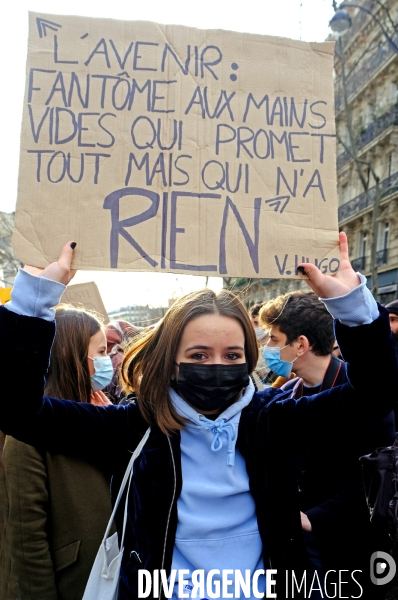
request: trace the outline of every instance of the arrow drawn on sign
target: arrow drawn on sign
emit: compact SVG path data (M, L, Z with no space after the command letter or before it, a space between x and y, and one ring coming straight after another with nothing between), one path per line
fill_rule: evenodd
M40 38L45 37L46 37L47 33L47 28L54 31L59 31L57 30L63 26L61 25L42 18L36 18L36 20L38 31Z
M279 196L265 201L265 203L269 204L270 207L275 207L273 212L278 212L278 211L282 214L283 212L290 200L290 196ZM280 212L279 210L280 206L281 207Z

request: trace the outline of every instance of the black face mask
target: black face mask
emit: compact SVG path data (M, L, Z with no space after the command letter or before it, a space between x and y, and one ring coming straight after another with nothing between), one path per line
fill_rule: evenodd
M209 411L219 409L230 405L239 392L248 385L249 379L247 367L246 363L234 365L182 363L179 364L179 373L176 387L179 393L191 404L197 409Z

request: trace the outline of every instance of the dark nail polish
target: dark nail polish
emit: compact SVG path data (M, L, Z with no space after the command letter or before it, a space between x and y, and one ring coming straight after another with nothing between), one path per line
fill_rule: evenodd
M71 242L70 245L70 247L74 250L77 244L76 242Z
M305 270L303 266L299 266L298 268L297 266L297 271L302 274L305 274Z

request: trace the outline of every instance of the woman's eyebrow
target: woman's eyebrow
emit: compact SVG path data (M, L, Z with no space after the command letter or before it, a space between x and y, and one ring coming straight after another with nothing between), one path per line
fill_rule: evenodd
M210 347L209 346L201 345L195 345L186 349L185 351L188 351L194 349L205 349L203 350L210 349ZM236 345L232 346L228 346L227 349L235 349L244 350L244 347L238 346L239 345Z
M195 349L198 349L207 350L211 348L209 346L201 345L195 345L190 347L186 349L185 348L185 352Z
M185 349L185 352L187 352L195 349L200 350L207 350L211 349L211 347L203 345L195 345ZM237 346L229 346L225 349L228 350L239 350L244 351L244 348L236 345Z

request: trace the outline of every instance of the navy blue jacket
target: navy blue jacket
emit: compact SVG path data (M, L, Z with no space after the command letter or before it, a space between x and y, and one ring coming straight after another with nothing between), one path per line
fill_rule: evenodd
M374 428L392 409L398 387L398 370L394 340L391 335L387 311L380 307L381 315L372 324L350 328L336 322L336 336L348 366L349 382L314 396L295 401L279 389L268 389L254 394L252 401L242 412L237 444L246 461L251 493L255 500L258 524L262 541L265 568L278 568L278 597L283 598L284 569L294 569L296 573L308 565L300 521L298 492L294 469L292 445L305 446L321 427L330 444L342 447L355 429L358 433L357 457L373 450L370 440ZM116 493L129 458L147 427L137 405L98 407L92 405L43 397L43 385L55 328L54 324L37 318L19 316L0 306L0 366L4 390L0 400L0 429L22 441L56 452L86 457L103 455L113 461L112 496ZM149 440L135 463L133 484L128 501L129 510L119 596L120 600L137 599L137 573L139 568L170 570L177 522L177 502L182 484L179 433L166 437L154 424ZM368 378L368 363L363 353L370 343L379 350L374 355L372 371L384 374L375 381ZM7 392L10 387L19 391L13 394Z

